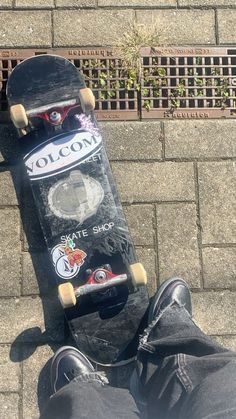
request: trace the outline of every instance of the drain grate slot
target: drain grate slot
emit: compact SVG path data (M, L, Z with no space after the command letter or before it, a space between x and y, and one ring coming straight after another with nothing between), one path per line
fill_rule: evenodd
M142 72L141 89L137 88L138 83L134 80L132 72L127 72L117 52L111 48L55 49L20 49L0 50L0 122L8 120L6 93L6 86L9 75L16 65L23 60L32 56L49 53L62 56L70 60L83 73L86 83L93 91L96 98L96 113L99 120L127 120L159 118L216 118L220 117L231 118L236 116L236 48L230 47L191 47L141 48L141 66Z
M160 118L173 117L186 118L231 117L235 115L236 109L236 50L223 48L205 49L195 48L185 48L183 51L178 48L163 49L153 50L145 48L143 52L142 108L142 118Z

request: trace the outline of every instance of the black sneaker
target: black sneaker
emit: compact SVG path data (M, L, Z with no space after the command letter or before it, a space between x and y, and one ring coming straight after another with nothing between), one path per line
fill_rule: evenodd
M83 374L87 374L95 371L94 367L90 362L85 355L84 355L77 349L73 347L68 346L64 346L57 351L54 355L51 365L51 384L53 392L54 393L70 382L75 378Z
M192 312L191 296L189 288L186 282L180 278L176 277L167 280L160 286L155 295L150 306L149 310L148 321L149 326L159 315L162 311L174 301L178 303L179 305L184 306L191 316ZM141 411L144 407L145 409L146 402L141 382L142 372L145 368L148 356L144 356L142 360L142 356L138 354L136 364L136 366L130 380L130 389L132 394ZM145 365L143 361L143 360L145 360Z
M182 278L174 277L163 282L157 291L150 306L149 310L148 323L150 324L159 314L164 309L173 302L176 301L179 305L184 306L191 316L192 314L192 309L191 296L189 288L187 284Z

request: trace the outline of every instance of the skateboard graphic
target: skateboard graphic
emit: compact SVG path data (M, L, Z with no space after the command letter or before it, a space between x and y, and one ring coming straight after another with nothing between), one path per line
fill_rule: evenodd
M149 301L146 285L147 280L144 268L137 260L102 139L94 114L95 101L91 90L87 88L81 75L75 66L69 61L61 57L52 55L38 55L22 62L16 66L9 78L7 88L7 94L11 118L17 130L25 167L32 190L36 207L53 268L52 287L58 285L58 294L72 335L78 348L93 361L101 365L114 366L130 362L135 356L140 330L144 323Z

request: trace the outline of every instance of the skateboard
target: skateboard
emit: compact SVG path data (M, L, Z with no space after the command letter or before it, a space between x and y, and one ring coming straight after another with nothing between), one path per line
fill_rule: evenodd
M91 90L87 88L80 72L71 62L59 56L42 54L25 60L17 65L8 78L7 93L11 119L17 130L25 168L31 187L40 222L53 268L52 286L57 286L59 299L62 305L68 325L77 346L88 358L98 364L106 366L116 366L130 362L135 357L140 331L145 325L146 314L149 303L146 272L136 258L134 249L104 146L101 134L97 125L94 112L95 100Z

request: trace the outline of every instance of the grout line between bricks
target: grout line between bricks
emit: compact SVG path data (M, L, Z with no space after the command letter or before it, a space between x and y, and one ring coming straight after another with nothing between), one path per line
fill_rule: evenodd
M51 15L51 44L53 48L54 46L54 13L52 10Z
M218 17L218 13L216 8L215 13L215 31L216 45L219 45L219 32Z
M229 248L236 247L236 243L211 243L207 244L202 244L202 248Z
M21 361L20 364L20 380L19 400L19 419L24 419L23 410L23 361ZM21 346L19 346L19 351L20 359L23 359L23 347Z
M166 200L161 201L157 200L152 200L154 201L138 201L132 202L126 201L122 201L122 205L130 206L137 205L149 205L153 204L162 205L171 204L169 205L176 204L190 204L195 203L195 200L182 200L164 201Z
M157 217L157 209L155 204L153 209L154 213L154 217L155 217L153 221L154 223L154 234L155 232L154 241L156 249L155 265L156 277L156 286L160 285L160 267L159 248L158 234Z
M197 221L197 227L198 231L197 235L198 249L199 254L200 270L200 282L203 289L204 287L204 274L203 265L202 244L202 235L201 226L200 207L200 198L199 193L198 174L198 170L197 163L194 163L194 172L195 192L196 201Z

